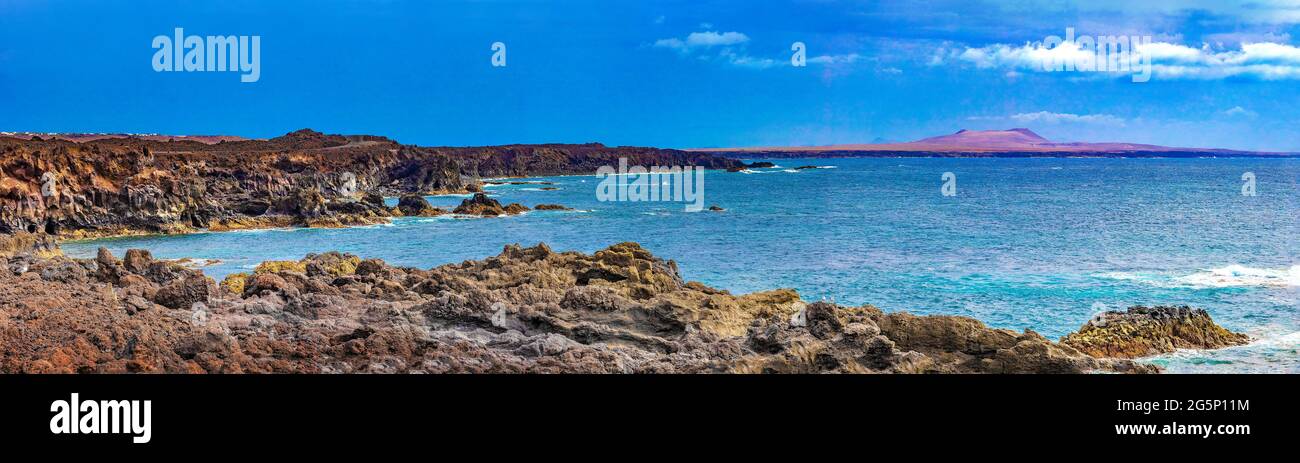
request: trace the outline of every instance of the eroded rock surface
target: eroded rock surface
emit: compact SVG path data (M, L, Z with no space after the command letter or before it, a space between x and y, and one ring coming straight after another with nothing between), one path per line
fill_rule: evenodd
M1060 341L1094 357L1136 358L1172 352L1178 349L1214 349L1245 344L1251 340L1247 335L1230 331L1216 324L1204 309L1194 309L1187 306L1158 306L1154 307L1136 306L1123 311L1109 311L1088 322L1076 332L1066 336Z
M709 154L651 148L609 147L597 144L569 145L517 145L464 148L439 148L404 145L383 137L329 135L305 129L267 140L241 140L206 137L219 142L205 143L191 139L167 141L135 137L87 138L83 142L0 137L0 235L28 232L72 238L276 227L338 227L386 222L394 212L383 204L383 196L479 192L481 176L497 177L589 173L624 158L635 165L676 165L720 168L741 164L737 161Z
M499 256L422 270L333 252L310 256L298 261L266 262L250 273L233 275L218 285L198 272L133 251L120 261L105 250L95 259L17 256L30 264L20 272L0 271L0 372L359 372L748 373L752 372L955 373L1075 373L1088 371L1155 372L1155 368L1125 360L1097 359L1033 333L991 329L974 319L885 313L875 308L803 302L793 290L775 290L739 296L682 279L675 263L657 258L635 243L621 243L590 255L532 247L507 246Z
M527 207L518 203L512 203L504 206L494 199L490 198L485 194L481 193L476 193L470 198L465 199L453 212L457 214L491 217L519 214L531 210Z
M403 216L415 216L428 217L446 214L445 210L433 207L423 196L416 194L401 195L397 208Z

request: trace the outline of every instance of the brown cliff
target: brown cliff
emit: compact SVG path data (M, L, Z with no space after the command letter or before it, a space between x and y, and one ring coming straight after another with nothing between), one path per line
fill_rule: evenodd
M599 166L616 165L621 157L636 165L695 165L723 169L739 162L706 154L650 148L608 147L597 144L571 145L518 145L464 148L434 148L403 145L383 137L327 135L305 129L266 140L224 140L214 144L191 140L161 141L137 138L105 138L78 143L73 141L0 138L0 233L41 232L65 238L293 226L344 226L383 222L394 213L381 202L386 195L480 192L478 178L516 176L594 173Z

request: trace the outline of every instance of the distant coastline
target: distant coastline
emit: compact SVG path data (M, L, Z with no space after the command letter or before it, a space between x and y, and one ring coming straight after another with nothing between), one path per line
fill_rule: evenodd
M926 138L912 142L782 147L755 147L692 149L686 151L710 153L721 156L751 158L793 158L797 157L822 158L865 157L874 158L911 157L1031 158L1066 158L1070 157L1093 158L1300 158L1300 152L1269 152L1208 148L1170 147L1155 145L1115 142L1053 142L1025 128L1014 129L977 131L961 130L953 134Z
M751 159L822 158L1026 158L1149 158L1153 159L1182 158L1187 159L1214 158L1291 159L1300 158L1300 153L1268 153L1233 151L1210 152L1204 151L1133 151L1111 152L1061 151L896 151L874 150L802 150L793 148L786 150L690 150L694 152L707 152L721 157Z

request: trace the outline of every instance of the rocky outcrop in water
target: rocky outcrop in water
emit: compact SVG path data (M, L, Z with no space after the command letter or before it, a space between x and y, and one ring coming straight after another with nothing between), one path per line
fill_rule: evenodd
M1161 306L1152 307L1136 306L1124 311L1108 311L1091 320L1077 331L1062 338L1061 342L1094 357L1137 358L1172 352L1178 349L1214 349L1246 344L1251 340L1247 335L1230 331L1216 324L1205 310L1187 307Z
M519 214L530 210L529 208L517 203L512 203L504 206L494 199L489 198L486 194L480 193L476 193L473 197L463 200L461 204L452 211L456 214L481 216L486 217L493 217Z
M773 162L761 161L747 164L741 163L738 165L727 167L727 172L732 172L732 173L745 171L749 171L749 169L760 168L771 168L776 166Z
M0 372L247 372L400 373L494 372L613 373L867 373L1075 373L1087 371L1152 372L1156 369L1127 360L1097 359L1033 333L992 329L971 318L885 313L871 306L853 307L803 302L792 289L736 295L682 279L675 263L657 258L634 243L622 243L591 254L551 251L547 246L507 246L499 256L423 270L337 253L313 254L299 261L265 262L252 273L232 275L219 286L199 273L133 250L120 260L103 250L95 260L21 254L30 268L0 272Z
M570 211L574 209L572 208L557 204L537 204L533 209L541 211L544 210Z
M416 194L405 194L400 197L397 208L403 216L415 216L430 217L445 214L445 210L433 207L429 203L423 196Z
M93 139L84 142L0 137L0 235L20 232L43 233L65 238L296 226L333 227L386 222L392 211L383 205L381 196L481 192L477 178L588 173L626 157L631 165L695 165L720 169L741 163L708 154L650 148L608 147L597 144L573 145L518 145L466 148L437 148L403 145L383 137L327 135L307 129L267 140L167 141L128 137Z

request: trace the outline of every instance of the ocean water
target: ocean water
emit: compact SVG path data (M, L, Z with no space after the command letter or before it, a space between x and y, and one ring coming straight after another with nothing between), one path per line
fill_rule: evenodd
M538 184L492 186L487 189L502 203L559 203L578 211L536 211L508 218L399 218L389 225L342 229L270 230L111 239L63 244L68 255L92 257L100 245L120 256L128 248L147 248L157 257L219 259L203 271L219 279L269 259L296 259L308 253L338 250L401 265L427 267L496 255L505 244L547 242L553 249L592 252L621 241L637 241L660 257L677 260L685 278L741 293L784 287L796 288L806 300L826 300L844 304L872 304L888 311L969 315L996 327L1034 330L1054 340L1076 329L1098 311L1122 309L1132 305L1184 304L1207 309L1218 323L1257 338L1251 345L1212 351L1188 351L1147 359L1174 372L1300 372L1300 159L920 159L772 159L779 166L746 173L707 172L704 204L725 207L725 212L687 212L681 202L598 202L595 176L570 176L527 179L554 182L555 191L543 191ZM957 196L942 196L940 189L944 172L956 174ZM1243 173L1255 173L1257 196L1242 196ZM435 206L454 207L464 196L428 197ZM821 169L793 170L802 165L819 165Z

